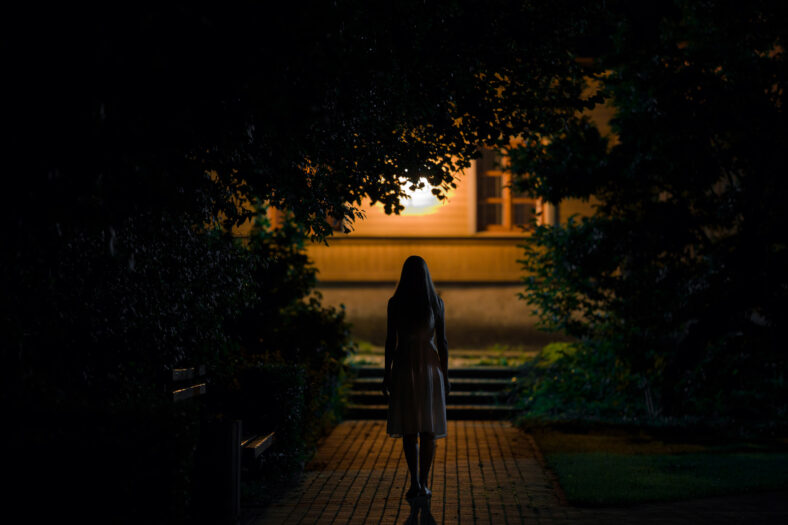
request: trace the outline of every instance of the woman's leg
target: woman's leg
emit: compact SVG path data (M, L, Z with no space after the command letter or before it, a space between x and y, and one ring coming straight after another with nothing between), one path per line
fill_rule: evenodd
M416 495L420 489L418 473L418 458L419 452L416 434L405 434L403 437L403 447L411 478L411 486L406 495L411 498Z
M435 437L434 433L421 432L420 437L420 443L419 456L420 469L419 482L421 494L426 495L432 494L428 487L429 473L433 460L435 452Z

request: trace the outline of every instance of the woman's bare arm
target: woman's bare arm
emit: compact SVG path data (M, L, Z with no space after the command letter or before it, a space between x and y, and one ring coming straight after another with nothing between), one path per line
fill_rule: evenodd
M439 297L439 310L436 322L436 344L439 356L441 369L448 392L449 383L448 374L448 344L445 332L445 307L443 301Z
M385 366L383 383L382 388L384 396L388 396L390 387L390 377L392 365L396 348L396 327L394 319L394 309L392 305L392 299L389 299L387 307L387 330L385 344Z

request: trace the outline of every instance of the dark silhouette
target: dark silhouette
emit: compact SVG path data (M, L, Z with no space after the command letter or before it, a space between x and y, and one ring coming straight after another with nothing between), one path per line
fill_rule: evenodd
M435 525L436 521L431 513L430 502L429 498L418 497L407 500L410 506L410 512L403 525Z
M400 281L394 294L388 303L387 333L385 347L385 373L382 387L383 393L389 400L387 431L391 437L403 437L403 447L411 477L411 486L405 495L409 498L431 495L427 485L429 472L435 452L435 439L446 437L446 401L450 388L448 377L448 346L445 334L444 305L435 290L426 262L420 256L409 256L403 266ZM417 441L420 435L420 449Z

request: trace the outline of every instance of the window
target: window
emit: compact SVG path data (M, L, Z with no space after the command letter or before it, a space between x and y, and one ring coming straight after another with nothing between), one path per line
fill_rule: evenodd
M495 150L483 149L481 158L477 162L477 231L521 231L520 226L529 227L539 207L539 202L512 188L511 172L506 169L506 159L501 157Z

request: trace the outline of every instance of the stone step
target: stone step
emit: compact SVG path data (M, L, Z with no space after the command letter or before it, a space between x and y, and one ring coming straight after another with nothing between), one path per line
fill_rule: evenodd
M495 378L455 378L450 375L450 381L452 392L469 391L499 391L507 389L513 383L511 379ZM368 391L379 391L382 379L382 377L364 377L356 378L353 382L353 390Z
M453 380L456 378L472 378L481 379L485 378L506 379L510 380L518 375L518 369L511 367L481 366L477 367L449 368L449 377ZM383 367L361 366L355 368L358 378L369 378L371 377L382 378L384 370Z
M506 400L504 392L483 391L453 391L449 394L448 405L495 405ZM350 395L350 402L359 405L368 405L385 404L384 397L380 391L373 391L353 390Z
M447 419L454 420L498 420L509 419L513 414L513 407L505 405L447 405ZM385 420L387 416L387 405L382 404L376 405L364 405L350 404L347 408L345 419L362 419Z

